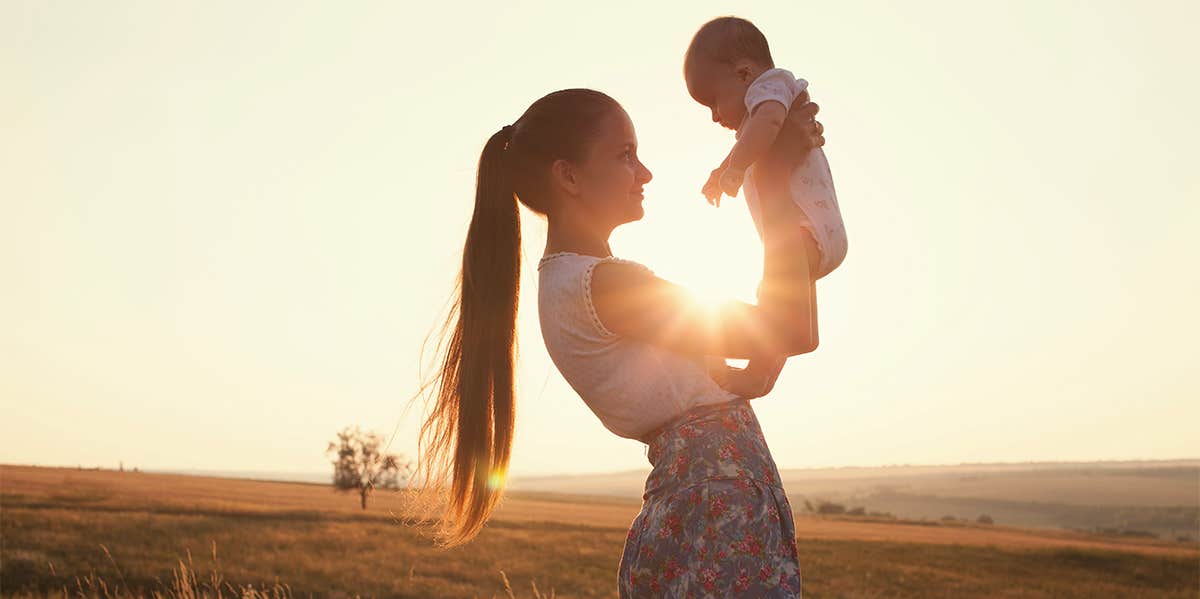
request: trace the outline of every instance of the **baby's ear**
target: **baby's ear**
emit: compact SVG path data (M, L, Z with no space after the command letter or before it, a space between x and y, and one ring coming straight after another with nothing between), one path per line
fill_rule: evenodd
M749 84L756 78L753 75L755 68L753 63L747 59L739 59L734 65L734 70L737 77L742 83Z

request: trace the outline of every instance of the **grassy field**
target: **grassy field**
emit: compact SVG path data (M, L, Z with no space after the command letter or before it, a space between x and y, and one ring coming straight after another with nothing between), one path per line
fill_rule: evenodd
M294 597L508 597L507 578L516 597L615 597L615 573L626 529L640 506L623 498L574 496L524 492L510 494L483 534L471 545L442 553L394 518L402 506L398 494L378 494L365 512L358 509L356 498L316 485L105 471L0 466L0 594L7 596L104 595L115 587L142 593L170 590L182 564L196 573L195 586L277 588ZM1192 544L991 526L798 517L797 523L806 597L1196 597L1200 590L1200 551Z

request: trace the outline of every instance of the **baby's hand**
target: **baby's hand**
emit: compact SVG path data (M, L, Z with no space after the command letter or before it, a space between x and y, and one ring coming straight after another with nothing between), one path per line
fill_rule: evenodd
M736 197L744 181L745 171L731 168L726 168L719 179L720 190L731 197Z
M721 192L720 180L723 169L719 167L712 171L708 180L702 188L702 193L706 198L709 204L718 207L720 206Z

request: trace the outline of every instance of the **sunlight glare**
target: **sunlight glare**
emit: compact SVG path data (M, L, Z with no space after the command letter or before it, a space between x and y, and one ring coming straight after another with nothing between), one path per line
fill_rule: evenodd
M506 477L506 471L502 469L497 469L492 471L488 478L488 487L492 490L498 490L503 487Z
M703 307L711 309L733 299L754 302L756 289L761 276L762 253L761 245L742 198L725 198L720 208L709 207L699 195L686 201L656 203L648 212L644 229L655 233L644 237L638 235L622 236L621 246L653 266L656 274L686 288ZM684 178L694 170L669 162L662 169L664 179L673 177Z

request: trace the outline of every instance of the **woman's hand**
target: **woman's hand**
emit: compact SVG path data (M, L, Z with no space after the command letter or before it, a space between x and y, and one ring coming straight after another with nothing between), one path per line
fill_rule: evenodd
M762 381L761 395L765 395L771 392L787 360L787 356L779 355L780 356L760 357L752 358L749 362L745 370L748 371L749 375Z
M734 394L744 399L752 399L766 395L772 390L786 360L786 356L780 356L776 358L767 359L761 358L752 359L745 369L728 366L721 358L709 357L708 368L709 375L721 388Z
M823 125L815 119L819 109L818 105L810 101L810 97L807 90L798 95L789 109L787 117L777 137L775 142L756 168L762 173L764 168L775 172L781 176L788 172L806 156L809 150L825 145ZM764 177L769 177L770 173L764 173Z
M765 395L771 390L774 381L760 373L756 373L743 368L728 367L728 372L718 383L721 388L743 399L754 399Z
M824 130L823 125L814 118L819 110L819 106L811 101L807 89L798 95L791 105L782 133L790 128L801 141L805 142L809 149L823 146L825 142L823 135Z

